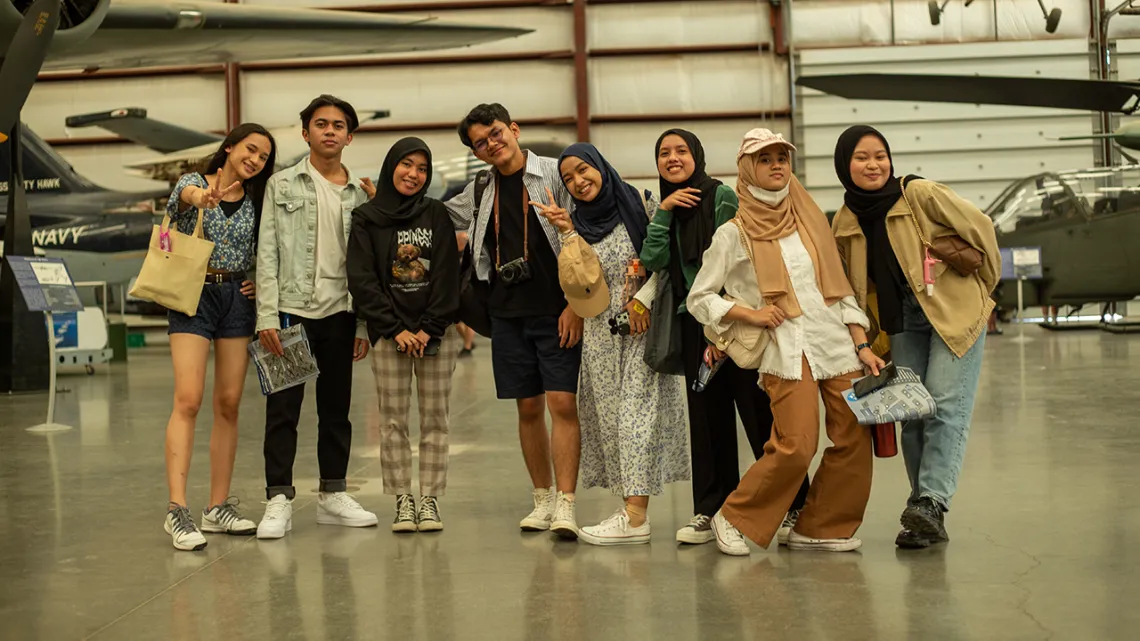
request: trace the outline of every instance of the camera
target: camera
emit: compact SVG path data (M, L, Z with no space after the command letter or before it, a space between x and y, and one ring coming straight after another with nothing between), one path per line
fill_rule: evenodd
M628 336L631 332L631 325L628 311L623 311L615 316L610 318L608 322L610 326L610 332L614 335Z
M513 286L526 282L532 277L531 268L525 258L519 258L498 267L498 275L504 285Z

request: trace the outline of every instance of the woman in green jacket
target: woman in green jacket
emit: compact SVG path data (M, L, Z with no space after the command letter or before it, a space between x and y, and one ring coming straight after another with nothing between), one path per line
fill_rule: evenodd
M640 256L649 271L667 271L681 305L682 345L690 422L694 515L691 521L677 532L677 542L702 545L715 538L709 522L739 483L736 419L738 410L755 457L760 458L771 431L772 417L769 400L759 385L757 371L741 369L730 361L724 364L701 393L692 391L705 351L709 346L702 327L687 311L683 302L700 268L702 255L709 247L716 228L735 217L739 203L734 189L707 175L703 145L693 133L680 129L670 129L662 134L655 145L662 204L649 226ZM785 543L809 489L807 477L778 536L781 544ZM726 357L713 348L714 357Z

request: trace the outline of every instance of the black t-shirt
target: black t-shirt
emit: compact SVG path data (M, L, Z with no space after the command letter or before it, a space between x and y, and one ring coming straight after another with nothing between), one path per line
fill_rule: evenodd
M567 305L559 282L557 258L540 223L539 217L532 206L525 207L529 230L524 230L523 217L523 176L526 171L520 170L513 175L500 177L495 197L499 199L500 217L500 231L496 239L494 210L486 212L488 219L485 247L491 262L491 291L489 307L492 316L506 318L560 315ZM496 248L501 242L500 266L524 256L523 243L524 235L528 237L531 278L525 282L513 285L504 284L498 276L496 265Z
M391 246L388 254L392 259L390 270L390 293L395 311L405 328L413 331L420 329L420 318L429 305L432 283L431 268L434 245L432 222L426 215L415 220L393 229Z

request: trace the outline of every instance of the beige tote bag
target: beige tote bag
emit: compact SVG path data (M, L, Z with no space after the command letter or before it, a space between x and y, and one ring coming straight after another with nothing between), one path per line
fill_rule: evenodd
M193 235L186 235L172 228L169 214L165 215L161 225L154 225L147 255L134 285L129 292L131 296L150 301L192 317L196 314L207 271L208 263L214 248L214 243L203 237L203 223L204 211L199 208L197 221ZM168 233L169 250L163 248L162 239Z

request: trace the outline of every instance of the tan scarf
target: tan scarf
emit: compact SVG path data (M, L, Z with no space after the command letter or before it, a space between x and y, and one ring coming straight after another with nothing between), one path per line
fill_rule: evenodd
M778 240L788 236L797 230L815 268L817 284L828 306L854 294L846 276L835 241L825 215L795 176L790 180L788 196L775 206L769 205L756 198L748 188L753 187L760 188L755 177L757 154L747 154L740 157L738 164L738 179L736 191L741 205L737 214L752 245L757 278L765 303L776 305L790 317L799 317L802 312L783 259Z

